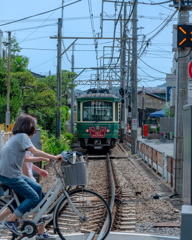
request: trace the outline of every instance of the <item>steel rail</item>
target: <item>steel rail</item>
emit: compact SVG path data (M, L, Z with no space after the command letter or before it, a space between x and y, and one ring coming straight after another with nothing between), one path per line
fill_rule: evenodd
M115 198L115 185L114 178L113 174L112 167L110 159L109 154L107 154L107 159L108 171L109 181L111 193L111 197L109 207L111 212L111 214L113 209ZM100 233L97 239L98 240L102 240L102 238L108 225L109 220L108 217L107 217L102 228Z

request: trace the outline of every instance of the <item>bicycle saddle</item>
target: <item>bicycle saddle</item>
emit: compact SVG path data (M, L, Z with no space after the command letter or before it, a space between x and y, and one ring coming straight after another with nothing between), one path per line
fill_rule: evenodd
M7 186L0 182L0 186L3 190L4 191L8 190L9 189L11 188Z

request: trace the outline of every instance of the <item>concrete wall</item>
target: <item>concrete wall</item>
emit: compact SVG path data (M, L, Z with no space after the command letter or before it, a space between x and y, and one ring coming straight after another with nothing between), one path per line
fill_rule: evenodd
M169 185L172 190L173 190L174 184L174 176L175 160L173 157L165 155L165 154L154 149L148 145L138 140L137 143L137 154L142 158L143 162L147 165L155 172L165 180ZM127 143L130 148L131 146L131 136L127 134L125 134L124 137L124 139Z
M0 131L0 150L3 146L8 140L12 135L11 131L10 133L5 133L4 131Z

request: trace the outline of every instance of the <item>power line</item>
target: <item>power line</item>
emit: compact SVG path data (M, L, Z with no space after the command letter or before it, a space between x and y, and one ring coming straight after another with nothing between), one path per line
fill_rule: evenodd
M148 67L156 71L157 72L165 74L168 74L165 72L163 72L156 69L152 67L145 62L141 59L139 60L146 65Z
M139 54L141 55L137 57L140 58L145 51L146 49L149 45L150 41L160 33L167 25L171 20L176 13L177 11L176 9L174 12L164 25L151 37L148 39L146 44L141 54Z
M40 28L41 28L46 21L51 17L56 10L54 11L53 11L47 19L43 21L41 25L39 26L32 32L24 39L19 43L21 44L23 42L35 32Z
M94 25L93 16L92 5L91 0L88 0L88 4L90 16L91 25L92 29L92 34L94 38L95 49L96 57L97 68L99 67L98 58L98 50L97 52L98 45L98 41L96 39L96 34ZM97 75L99 75L99 73L97 70Z
M159 5L171 2L174 2L171 0L167 1L156 3L154 3L150 2L152 3L139 2L138 1L139 4L152 5Z
M3 24L0 25L0 26L4 26L7 25L21 21L34 17L49 13L50 12L51 12L61 9L61 8L69 6L80 1L81 1L83 0L78 0L74 2L66 5L62 7L57 8L44 12L30 16L20 19L13 21Z
M12 32L23 31L33 29L37 29L51 26L55 26L57 24L55 23L53 24L42 25L38 26L25 28L20 29L10 30Z

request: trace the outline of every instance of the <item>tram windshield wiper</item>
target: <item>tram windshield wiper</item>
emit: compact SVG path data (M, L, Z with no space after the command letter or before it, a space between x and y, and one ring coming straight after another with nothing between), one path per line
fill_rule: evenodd
M99 122L97 121L95 122L93 123L95 124Z

